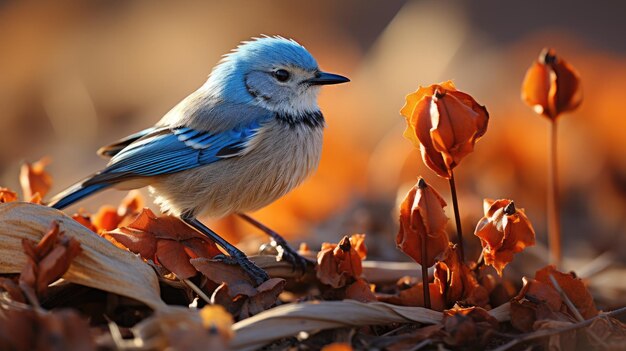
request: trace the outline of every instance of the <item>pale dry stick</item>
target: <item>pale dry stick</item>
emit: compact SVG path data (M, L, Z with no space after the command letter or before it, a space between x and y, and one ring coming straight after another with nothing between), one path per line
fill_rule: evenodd
M558 334L588 326L594 321L600 318L611 317L619 315L626 312L626 307L623 307L616 310L598 315L598 316L571 325L567 327L554 329L544 330L540 330L530 333L524 334L497 348L490 350L493 351L506 351L520 343L537 339L553 335Z
M196 285L188 279L180 279L181 281L195 292L206 302L211 305L213 304L208 296Z

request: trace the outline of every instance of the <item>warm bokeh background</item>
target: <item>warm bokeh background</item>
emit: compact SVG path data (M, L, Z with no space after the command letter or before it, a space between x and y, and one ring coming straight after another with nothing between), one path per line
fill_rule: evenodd
M561 117L559 138L566 267L593 273L589 261L599 256L621 264L626 253L626 118L624 112L626 71L625 2L600 3L585 1L540 1L507 2L476 0L470 2L432 1L228 1L61 1L0 1L0 184L18 190L17 175L20 163L48 155L54 160L49 169L55 180L53 194L106 164L93 153L98 147L156 122L170 107L202 84L214 64L240 41L262 34L276 34L297 39L315 55L323 69L350 76L351 84L324 88L319 101L328 122L321 168L308 182L285 198L254 215L295 242L306 240L312 245L355 232L366 232L372 258L397 259L401 256L394 247L396 197L422 175L448 199L448 185L423 166L418 154L401 135L405 123L398 113L406 94L421 86L453 78L458 88L471 94L492 113L487 134L456 171L463 221L472 257L478 254L478 241L471 234L476 221L482 216L482 197L509 197L526 210L537 231L539 245L517 259L508 274L519 274L522 260L532 269L545 261L545 184L548 123L521 102L519 89L525 71L544 46L551 46L580 71L585 97L580 110ZM620 270L593 277L609 295L623 292L624 280ZM220 232L232 238L256 231L234 218L215 223ZM116 203L124 194L111 190L79 204L92 212L105 203Z

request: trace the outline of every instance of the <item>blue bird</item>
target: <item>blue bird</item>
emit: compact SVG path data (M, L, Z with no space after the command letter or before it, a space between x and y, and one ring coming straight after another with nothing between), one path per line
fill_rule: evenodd
M219 217L233 213L241 214L254 224L254 220L243 214L264 207L284 195L298 185L317 168L320 158L325 121L316 101L320 86L348 82L349 78L320 71L317 62L305 48L293 40L277 37L261 37L244 42L223 57L202 86L175 106L153 127L138 132L98 150L101 156L110 157L110 161L105 168L70 187L56 196L49 205L58 209L62 209L88 196L110 187L126 190L148 186L151 193L162 212L177 216L187 224L216 242L259 283L269 278L266 272L247 259L246 255L200 222L196 217L203 216ZM278 243L291 254L296 254L275 234Z

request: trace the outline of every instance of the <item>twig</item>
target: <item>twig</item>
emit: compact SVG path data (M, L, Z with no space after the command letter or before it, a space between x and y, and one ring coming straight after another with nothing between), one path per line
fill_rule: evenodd
M462 229L458 203L455 183L453 171L451 169L450 171L451 176L449 181L451 192L451 196L453 201L453 205L457 232L457 236L461 261L464 262L464 250Z
M199 295L199 297L203 299L207 303L212 305L211 299L196 285L191 281L188 279L180 279L181 281Z
M611 317L619 315L626 312L626 307L623 307L616 310L610 312L604 313L590 319L585 320L581 322L575 323L569 326L562 328L546 330L539 330L532 333L523 334L517 338L512 340L508 343L501 346L495 349L490 350L493 351L504 351L509 349L523 342L529 341L565 332L577 329L588 326L595 320L600 318Z

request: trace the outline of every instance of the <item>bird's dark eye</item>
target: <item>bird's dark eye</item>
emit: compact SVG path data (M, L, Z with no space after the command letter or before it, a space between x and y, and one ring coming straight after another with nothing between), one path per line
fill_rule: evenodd
M290 77L290 73L287 71L283 69L279 69L275 71L274 71L273 75L278 81L283 82L287 81Z

